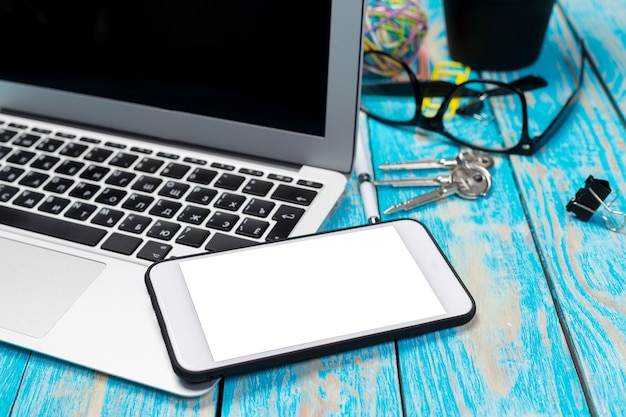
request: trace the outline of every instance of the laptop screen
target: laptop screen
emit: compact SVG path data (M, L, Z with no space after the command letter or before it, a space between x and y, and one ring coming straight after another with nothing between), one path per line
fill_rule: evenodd
M3 40L3 63L0 67L0 108L6 112L124 134L270 160L297 166L306 165L349 173L351 168L358 114L364 0L324 0L307 3L305 8L284 0L190 0L172 1L154 0L100 1L57 0L7 0L0 3L0 34Z
M38 0L26 2L15 0L0 6L0 31L3 40L3 56L15 58L0 67L0 77L13 81L161 108L321 136L325 133L331 0L316 1L304 10L287 1L246 1L187 0L181 1L145 0L119 1L105 0L94 2L63 0L51 2Z

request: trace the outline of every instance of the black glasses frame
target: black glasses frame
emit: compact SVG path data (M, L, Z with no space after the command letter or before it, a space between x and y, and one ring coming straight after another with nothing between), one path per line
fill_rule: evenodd
M509 83L484 79L474 79L458 85L443 81L419 81L415 74L407 64L385 52L372 50L365 53L365 57L372 54L378 54L394 61L405 71L409 78L407 82L364 85L362 90L373 89L383 90L390 95L414 95L416 110L414 117L406 121L395 121L378 115L368 109L361 103L361 110L370 117L385 124L396 126L411 126L438 133L457 143L479 150L509 154L531 155L548 141L563 123L573 106L579 95L584 77L584 66L588 53L582 40L570 26L575 39L580 46L581 56L579 75L576 86L560 111L540 135L531 137L528 132L528 116L527 103L523 92L548 85L541 77L533 76L524 77ZM493 149L484 147L468 142L453 135L445 129L443 119L451 100L455 97L473 95L477 96L483 93L467 88L466 85L483 82L499 87L489 91L489 95L517 94L521 100L523 117L521 137L518 143L513 147L502 149ZM423 97L444 97L440 107L434 117L426 117L421 110Z

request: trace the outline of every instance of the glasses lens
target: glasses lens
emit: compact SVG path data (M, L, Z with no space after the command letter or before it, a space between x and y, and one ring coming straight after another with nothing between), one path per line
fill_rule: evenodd
M447 106L443 120L444 130L458 140L468 144L496 151L502 151L512 148L520 142L524 123L523 106L521 96L514 90L508 87L488 82L477 82L466 83L454 90Z
M372 115L390 122L406 122L411 120L415 117L417 107L413 83L415 78L408 74L404 66L396 59L388 55L371 51L366 54L364 60L364 71L362 79L361 102L362 108Z

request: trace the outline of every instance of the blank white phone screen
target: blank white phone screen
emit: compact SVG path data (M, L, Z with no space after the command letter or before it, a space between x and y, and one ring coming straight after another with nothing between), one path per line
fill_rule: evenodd
M446 314L443 307L393 226L374 228L366 228L356 233L332 234L320 238L297 240L287 244L267 245L261 248L183 261L180 266L214 361L221 361L322 340L336 338Z

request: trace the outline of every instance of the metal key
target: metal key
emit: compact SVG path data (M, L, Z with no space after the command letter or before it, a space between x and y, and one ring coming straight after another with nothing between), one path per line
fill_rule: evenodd
M373 184L377 186L407 187L411 187L415 186L419 187L424 186L440 186L447 185L453 182L451 173L446 175L440 175L432 177L414 178L390 179L386 179L373 181Z
M443 168L452 169L456 168L461 163L469 163L489 169L494 165L494 159L488 154L481 151L476 151L465 147L460 150L459 154L452 159L448 158L434 159L430 159L415 161L410 161L402 163L392 163L379 165L380 170L407 170L430 169L439 169Z
M449 184L445 184L438 189L421 195L390 207L385 210L383 214L388 214L403 210L409 210L425 204L439 200L456 194L465 199L475 199L479 197L484 196L490 191L492 182L490 172L483 167L464 164L456 167L452 172L451 176L452 180Z

